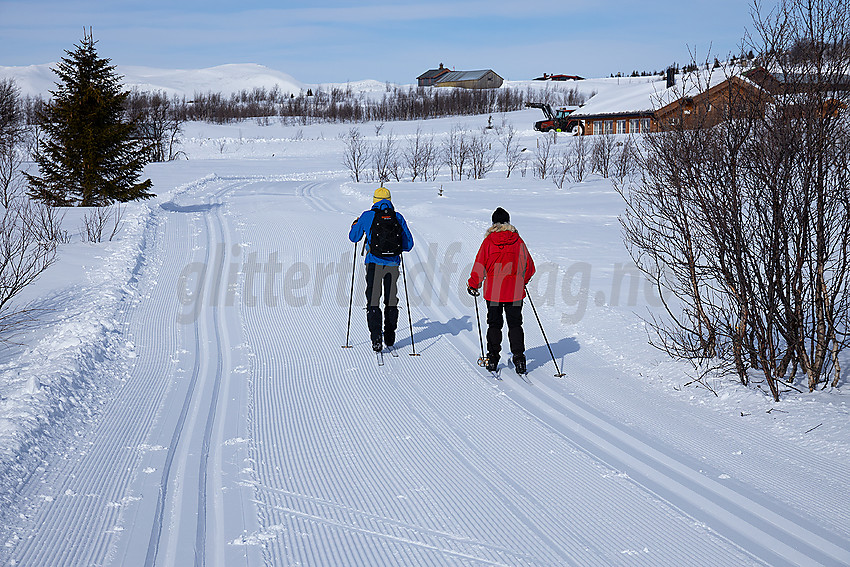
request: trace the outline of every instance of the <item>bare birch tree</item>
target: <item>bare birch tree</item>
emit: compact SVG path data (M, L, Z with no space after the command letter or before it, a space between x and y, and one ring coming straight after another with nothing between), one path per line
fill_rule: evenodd
M715 69L729 77L720 99L692 97L693 104L656 134L646 138L646 153L641 181L620 189L628 206L622 221L628 246L637 264L666 297L667 317L652 320L656 345L673 355L703 365L718 364L735 373L743 384L752 384L758 376L775 401L801 371L809 391L841 381L840 354L847 347L850 261L850 114L844 102L850 81L850 11L847 0L787 0L766 14L753 4L754 35L746 40L758 54L755 67L738 80L741 68Z
M367 163L369 154L366 141L359 129L352 127L344 137L345 149L343 156L343 164L348 168L352 181L359 182Z
M523 158L522 153L522 148L520 148L517 140L518 136L517 131L511 123L498 129L500 142L504 151L504 156L506 168L506 178L509 178L511 174L521 163Z
M477 133L470 136L468 147L469 154L468 177L474 179L483 179L493 168L496 161L496 155L485 133Z
M533 169L534 174L541 179L545 179L549 173L554 157L554 135L550 135L546 134L537 139L536 150L534 154Z
M6 341L9 333L26 326L27 322L32 320L33 310L25 305L16 305L13 300L26 287L32 283L55 261L57 244L56 240L44 238L46 232L41 223L48 205L22 197L13 200L0 211L0 341Z

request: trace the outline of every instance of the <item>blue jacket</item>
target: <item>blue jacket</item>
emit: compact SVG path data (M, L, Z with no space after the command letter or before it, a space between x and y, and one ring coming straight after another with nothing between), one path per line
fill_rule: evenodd
M370 245L371 234L370 233L372 224L374 219L375 211L382 209L389 209L394 210L391 202L387 199L383 199L374 204L370 210L363 212L359 218L352 225L349 235L350 242L358 242L365 234L367 247ZM405 219L400 213L396 212L396 216L400 223L402 228L402 247L404 251L410 251L414 244L412 235L407 226ZM399 265L401 260L400 256L388 258L380 258L368 253L365 259L366 264L372 263L384 265Z

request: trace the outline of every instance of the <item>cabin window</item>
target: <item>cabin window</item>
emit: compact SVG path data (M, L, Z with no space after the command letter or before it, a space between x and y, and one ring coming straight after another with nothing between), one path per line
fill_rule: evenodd
M613 120L607 120L605 121L604 122L604 131L601 133L608 134L612 134L613 132L614 125Z
M641 126L640 131L644 133L649 133L651 130L651 123L650 119L646 118L645 119L641 119Z
M629 132L633 134L641 132L640 131L640 120L638 119L631 119L629 122Z
M620 134L624 134L627 133L626 122L626 120L618 120L616 126L616 133Z

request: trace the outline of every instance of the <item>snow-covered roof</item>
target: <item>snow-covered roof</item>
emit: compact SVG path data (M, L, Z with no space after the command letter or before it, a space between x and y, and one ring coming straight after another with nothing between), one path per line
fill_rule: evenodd
M660 90L665 88L665 82L654 81L648 83L630 84L595 95L584 105L570 115L575 117L597 115L608 115L629 114L650 113L656 108L655 101Z
M586 104L571 115L577 117L631 115L648 114L685 97L694 96L718 85L729 79L731 75L728 70L718 68L711 71L699 71L676 76L676 84L668 88L664 79L638 84L630 83L617 88L609 89L592 97Z

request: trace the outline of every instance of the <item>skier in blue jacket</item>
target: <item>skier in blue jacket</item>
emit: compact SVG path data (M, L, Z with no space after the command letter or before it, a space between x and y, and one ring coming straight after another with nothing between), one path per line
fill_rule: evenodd
M367 323L373 348L376 352L380 352L385 344L389 347L394 346L398 317L397 284L401 259L400 251L410 251L414 245L413 238L402 215L394 210L391 200L391 195L388 189L381 187L374 192L372 209L363 212L357 220L352 224L349 236L350 241L358 243L365 234L366 244L369 251L365 258L366 276ZM392 241L399 253L386 252L386 241ZM384 300L383 314L380 305L382 293ZM373 238L381 240L373 243ZM380 234L372 233L380 230Z

